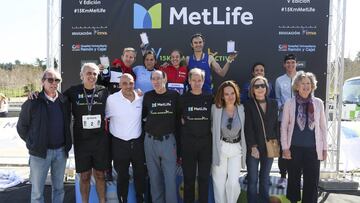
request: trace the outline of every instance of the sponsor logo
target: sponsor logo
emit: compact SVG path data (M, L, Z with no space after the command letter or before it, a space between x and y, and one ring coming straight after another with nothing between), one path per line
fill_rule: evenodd
M102 2L98 0L79 0L79 4L82 5L101 5Z
M301 69L305 69L306 67L306 61L297 61L296 65L297 63L296 68L300 70Z
M240 24L247 25L253 25L253 15L250 11L241 12L244 7L237 6L232 9L229 7L225 7L225 16L220 16L218 7L214 7L211 9L204 9L198 12L196 11L188 12L188 7L182 7L179 11L174 7L170 7L170 11L169 24L171 25L175 24L175 21L180 21L184 25L190 24L193 25L201 25L199 24L208 25L238 25L240 20Z
M311 0L287 0L288 3L297 4L310 4L311 2Z
M317 34L317 32L316 31L304 30L302 32L303 35L308 36L316 36Z
M77 43L72 45L72 51L75 52L106 52L107 50L107 45L105 44L81 44Z
M161 29L162 9L162 5L161 3L157 3L147 10L141 5L136 3L134 3L133 8L133 28L136 29Z
M108 30L106 26L74 26L76 27L72 27L72 36L107 36L108 34Z
M286 44L281 44L278 46L278 50L281 51L287 51L288 49L288 45Z
M281 35L301 35L301 32L299 31L294 31L296 30L292 31L279 31L278 34Z
M81 45L79 44L73 44L72 47L72 51L80 51L80 49Z
M317 30L316 32L317 26L306 26L302 25L300 26L278 26L279 29L278 34L279 35L296 36L301 36L299 35L308 36L316 36L317 34Z
M166 107L171 106L171 102L168 102L164 103L152 103L152 107Z
M207 108L205 107L188 107L188 111L190 112L195 111L207 111Z
M310 45L294 44L279 44L278 47L278 51L281 52L285 51L294 52L315 52L316 50L316 45Z
M106 13L106 9L104 8L75 8L73 12L75 13L73 14L93 14Z

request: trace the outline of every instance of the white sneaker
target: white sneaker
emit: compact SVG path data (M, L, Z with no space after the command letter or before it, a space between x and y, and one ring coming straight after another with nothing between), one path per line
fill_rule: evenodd
M287 184L287 179L285 178L280 178L277 183L277 188L284 189L286 188Z

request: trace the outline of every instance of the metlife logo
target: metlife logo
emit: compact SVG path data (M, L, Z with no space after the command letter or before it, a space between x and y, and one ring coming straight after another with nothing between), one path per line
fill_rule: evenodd
M133 28L136 29L160 29L161 27L162 8L162 4L160 3L154 5L148 10L145 9L142 5L135 3L133 7Z
M180 10L174 7L170 7L170 11L169 24L172 25L176 24L176 20L184 25L190 24L193 25L238 25L239 23L245 25L252 25L254 18L252 13L248 11L242 11L244 7L237 6L235 7L226 7L224 8L214 7L211 9L205 9L198 11L191 11L189 12L187 7L182 7ZM220 9L225 9L225 15L220 16Z
M187 7L183 7L179 8L171 6L166 8L160 3L155 4L150 7L147 11L145 7L137 3L134 3L133 8L133 29L161 29L162 25L161 26L162 20L172 26L177 25L206 25L204 26L213 25L244 25L248 26L254 24L254 17L252 12L248 11L240 6L233 6L205 8L197 11ZM169 9L169 16L163 16L163 14L168 12L161 12L165 9Z

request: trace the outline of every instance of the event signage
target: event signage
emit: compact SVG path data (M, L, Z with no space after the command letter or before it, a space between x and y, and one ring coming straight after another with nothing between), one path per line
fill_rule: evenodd
M319 82L316 95L324 99L326 86L329 14L329 1L291 0L270 1L266 0L214 0L201 0L195 1L185 0L179 1L173 0L163 1L145 0L141 1L135 0L81 0L77 1L62 1L61 47L61 68L64 80L62 84L63 89L80 82L78 73L83 62L93 62L100 63L99 57L104 55L109 57L110 61L120 57L124 47L133 47L138 50L137 60L134 65L143 64L140 49L142 41L140 34L145 33L150 40L147 48L155 51L159 64L169 60L169 56L172 49L179 49L187 56L192 54L190 43L191 36L196 33L202 33L205 37L205 43L204 52L212 54L222 67L226 62L228 56L227 41L234 41L238 55L224 79L213 73L213 80L215 87L224 80L229 79L236 80L240 86L251 79L251 66L256 62L263 62L266 66L266 77L274 84L277 77L284 74L283 59L285 54L294 53L299 61L298 70L310 71L315 73Z

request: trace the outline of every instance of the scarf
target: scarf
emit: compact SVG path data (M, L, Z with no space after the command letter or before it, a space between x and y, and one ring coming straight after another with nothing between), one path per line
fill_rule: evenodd
M314 113L313 96L310 94L308 98L303 98L297 94L296 95L296 101L299 105L298 106L298 112L297 116L296 121L301 131L302 131L305 129L306 119L307 118L309 130L313 130L315 126L314 121ZM308 110L307 111L307 112L304 111Z

